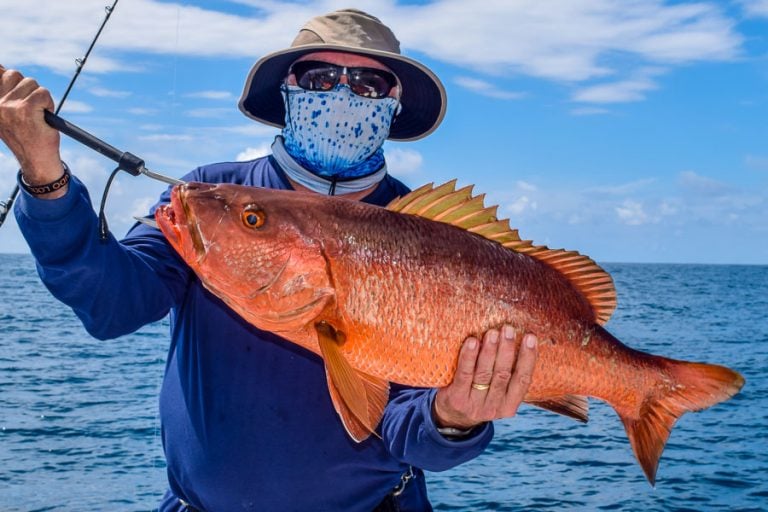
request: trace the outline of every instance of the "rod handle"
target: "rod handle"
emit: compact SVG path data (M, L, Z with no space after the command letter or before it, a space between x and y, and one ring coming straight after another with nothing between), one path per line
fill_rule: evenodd
M94 150L111 160L117 163L119 168L134 176L138 176L146 163L142 159L128 152L123 152L98 138L88 132L53 113L46 110L44 113L44 118L47 124L53 128Z

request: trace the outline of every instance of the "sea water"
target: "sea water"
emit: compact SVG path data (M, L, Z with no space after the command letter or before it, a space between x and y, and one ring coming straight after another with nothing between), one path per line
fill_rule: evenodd
M496 422L496 437L486 452L475 460L447 472L427 474L428 488L436 510L454 511L581 510L757 510L768 509L768 266L605 264L615 280L620 304L607 326L615 336L635 348L680 359L720 363L743 373L747 383L739 396L708 410L683 416L675 427L660 463L655 489L648 484L635 460L618 416L607 405L592 399L588 425L524 405L515 418ZM134 334L109 341L91 339L72 312L52 298L37 277L32 258L26 255L0 255L0 511L154 510L166 487L157 404L168 340L168 320L149 325Z

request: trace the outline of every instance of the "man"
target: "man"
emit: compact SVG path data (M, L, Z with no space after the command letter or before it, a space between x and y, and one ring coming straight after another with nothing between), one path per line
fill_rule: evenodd
M53 294L72 307L90 333L102 340L128 333L171 314L171 343L160 399L163 444L168 464L169 489L159 510L198 510L430 510L422 469L441 471L477 457L492 439L492 419L514 416L526 392L536 358L535 337L526 334L516 351L519 335L509 326L487 332L481 340L470 338L463 345L454 382L440 391L394 386L377 436L358 444L349 438L335 413L328 394L322 361L315 355L249 325L206 290L155 229L137 224L122 241L98 242L98 224L85 188L59 160L59 134L44 124L42 110L54 108L50 94L31 79L0 67L0 137L19 160L22 192L14 213L37 261L40 275ZM190 181L221 182L339 195L383 206L408 189L387 173L381 146L385 140L416 140L434 131L445 113L445 90L427 67L399 54L399 44L390 30L377 19L357 10L343 10L309 20L289 49L272 53L256 63L249 76L239 106L248 117L284 128L273 144L273 155L249 162L223 163L200 167L183 178ZM168 191L159 202L168 202Z

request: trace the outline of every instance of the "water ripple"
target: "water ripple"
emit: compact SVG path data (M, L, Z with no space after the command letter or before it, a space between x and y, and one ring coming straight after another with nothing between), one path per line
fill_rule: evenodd
M450 471L428 474L429 492L437 511L602 510L685 511L692 510L765 510L768 502L768 334L768 266L653 265L606 264L615 279L620 303L607 328L630 346L677 358L724 363L746 374L747 385L738 397L712 409L680 418L661 460L655 489L647 483L633 455L620 420L609 406L593 400L588 425L583 425L538 409L524 406L516 419L497 422L495 439L484 455ZM38 281L31 257L2 255L1 295L14 298L0 303L0 446L0 511L149 510L155 508L166 486L157 413L157 399L164 366L168 325L166 320L110 343L91 339L69 309L56 302ZM42 314L57 321L56 332L50 332Z

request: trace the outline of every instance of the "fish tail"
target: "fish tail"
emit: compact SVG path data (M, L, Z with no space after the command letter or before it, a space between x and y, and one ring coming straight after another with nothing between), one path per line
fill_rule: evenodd
M686 412L702 410L728 399L736 394L744 384L744 379L739 373L722 366L673 360L659 357L666 370L665 374L673 380L671 384L664 384L665 392L660 394L657 386L646 398L640 408L639 417L627 417L620 414L634 452L649 482L654 485L660 456L676 420Z

